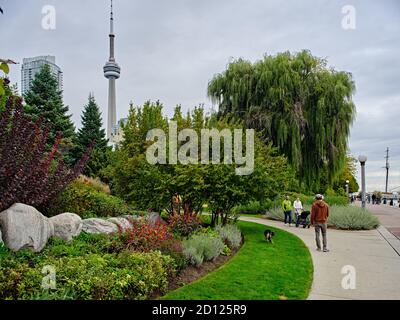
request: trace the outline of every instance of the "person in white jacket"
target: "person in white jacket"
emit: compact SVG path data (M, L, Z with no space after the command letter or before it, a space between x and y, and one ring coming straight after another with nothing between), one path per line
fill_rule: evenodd
M293 205L296 217L296 224L297 226L300 218L301 212L302 214L303 208L302 203L298 197L294 202Z

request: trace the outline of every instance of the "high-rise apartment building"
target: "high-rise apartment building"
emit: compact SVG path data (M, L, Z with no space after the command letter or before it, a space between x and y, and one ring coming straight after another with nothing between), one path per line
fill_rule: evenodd
M24 58L21 71L21 93L24 94L30 89L33 80L35 76L45 64L49 65L52 74L57 78L59 90L62 90L63 84L63 74L60 67L56 65L55 56L37 56L39 57L28 58Z

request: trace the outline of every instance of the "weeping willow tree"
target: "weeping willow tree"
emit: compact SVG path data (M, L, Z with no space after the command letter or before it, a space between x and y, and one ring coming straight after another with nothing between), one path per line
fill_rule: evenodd
M350 73L336 70L327 66L327 61L313 56L306 50L295 54L288 52L281 53L274 56L267 55L261 60L254 63L241 59L236 60L230 63L225 71L214 76L208 86L208 94L212 101L219 106L219 112L224 115L232 114L242 118L248 127L260 130L265 138L272 141L275 146L288 157L289 161L296 170L302 182L313 189L319 188L319 180L322 172L327 169L329 181L333 181L337 175L341 172L346 161L346 154L348 150L348 139L350 127L355 117L355 106L351 98L356 89Z

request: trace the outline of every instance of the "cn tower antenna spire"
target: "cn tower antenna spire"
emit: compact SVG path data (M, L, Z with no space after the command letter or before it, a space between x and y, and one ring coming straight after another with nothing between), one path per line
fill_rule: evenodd
M113 0L111 0L111 4L110 19L110 34L114 34L114 26L113 19L114 21L113 14Z

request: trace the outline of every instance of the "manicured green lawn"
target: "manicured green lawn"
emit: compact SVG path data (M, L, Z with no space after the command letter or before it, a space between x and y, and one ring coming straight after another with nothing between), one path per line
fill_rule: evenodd
M217 270L190 284L171 292L162 298L172 300L218 300L223 299L227 300L244 299L249 300L301 299L306 299L311 288L313 269L310 253L302 241L297 237L282 230L253 223L245 222L237 222L245 237L245 243L239 252L227 263ZM273 245L265 242L263 233L266 228L273 230L275 234Z

